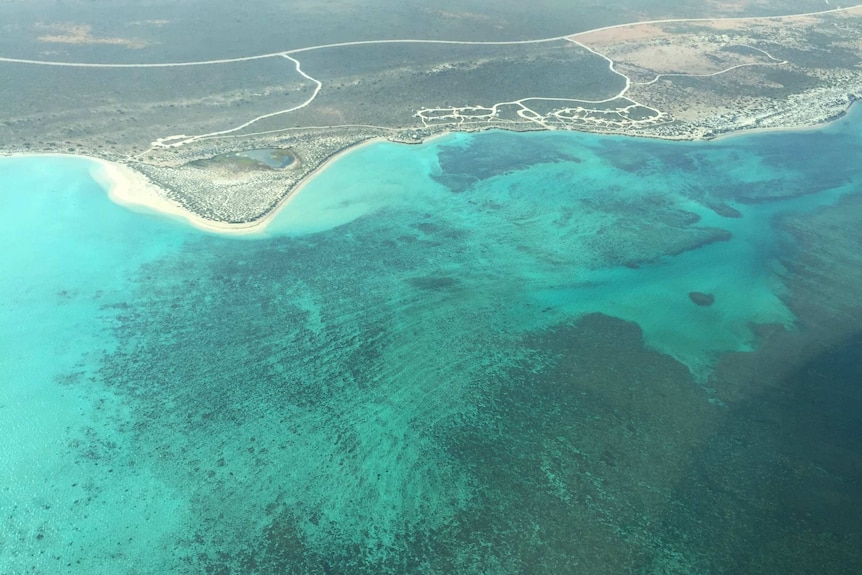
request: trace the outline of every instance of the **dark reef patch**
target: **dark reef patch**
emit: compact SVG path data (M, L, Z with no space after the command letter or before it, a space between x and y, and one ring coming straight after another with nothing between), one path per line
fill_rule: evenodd
M422 290L445 290L450 289L458 285L458 280L455 278L444 276L425 276L423 277L415 277L408 280L411 285Z
M676 505L658 522L665 537L685 542L690 555L699 558L697 572L718 573L855 573L862 570L862 425L858 416L862 406L862 334L857 332L761 388L759 393L731 404L721 425L708 437L700 438L701 450L681 477L673 498ZM756 364L748 358L746 371L735 371L735 385L756 389L762 376ZM713 381L721 385L723 373Z
M740 211L726 203L722 202L708 202L706 206L720 216L727 218L741 218L742 214Z
M706 293L695 291L688 294L692 302L699 306L706 307L712 306L715 302L715 298L713 294Z
M552 141L546 141L540 138L520 138L515 134L499 131L484 133L482 138L474 138L466 145L451 145L441 146L438 153L440 171L432 175L434 179L456 193L464 192L477 183L492 177L517 171L541 164L562 162L581 163L581 159L573 155L562 152Z
M654 538L652 518L673 506L670 490L697 442L715 415L685 368L667 356L645 349L637 325L597 314L531 336L524 344L539 353L541 370L526 366L507 373L493 386L475 390L484 409L450 427L446 441L451 456L473 472L479 485L474 502L458 517L450 534L459 547L447 545L455 556L472 556L475 571L528 573L623 572L634 566L634 573L662 555L663 542Z
M625 568L652 565L665 557L664 542L653 538L653 518L674 506L670 493L689 457L696 455L696 438L705 434L716 414L685 368L670 357L645 349L636 325L600 315L592 315L531 336L521 344L537 353L536 357L485 382L477 380L468 394L481 409L467 409L439 423L434 436L450 461L471 477L472 496L458 512L441 525L431 526L418 516L404 523L390 541L377 540L371 527L360 533L345 533L337 522L325 519L301 504L289 507L279 499L271 503L263 532L234 554L206 553L198 559L210 572L268 572L380 574L426 573L431 574L625 572ZM307 532L329 533L325 549L308 539Z

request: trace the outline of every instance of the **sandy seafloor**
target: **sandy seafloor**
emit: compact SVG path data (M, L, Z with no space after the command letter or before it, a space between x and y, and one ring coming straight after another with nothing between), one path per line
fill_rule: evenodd
M0 462L0 573L850 573L862 571L862 283L862 113L857 109L836 124L815 131L744 135L711 143L675 143L568 133L450 135L419 147L379 143L348 153L318 175L260 233L237 238L203 232L172 218L127 209L109 201L99 163L76 157L19 157L0 160ZM692 292L711 295L712 305L696 305Z

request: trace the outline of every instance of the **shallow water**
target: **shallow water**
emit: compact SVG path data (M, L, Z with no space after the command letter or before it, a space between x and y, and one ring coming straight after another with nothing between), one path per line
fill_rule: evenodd
M264 148L235 153L237 157L247 158L258 162L268 167L275 169L283 169L293 164L294 158L289 151L273 148Z
M216 237L115 206L89 177L87 160L33 157L0 160L0 205L9 216L0 234L0 427L3 488L0 492L0 572L592 573L787 572L787 566L833 564L835 571L860 564L860 505L858 425L841 410L844 426L823 428L821 414L860 404L857 339L829 343L828 359L785 358L791 374L771 382L766 357L784 339L803 342L820 318L853 324L859 292L837 296L815 314L799 305L801 273L842 274L842 269L801 267L803 255L852 241L854 200L862 189L860 112L823 130L737 137L713 143L673 143L567 133L450 135L419 147L377 143L346 156L311 182L255 241ZM838 209L846 219L806 235L788 223L829 215ZM831 367L826 383L805 378L817 360ZM712 306L695 305L691 291L714 295ZM777 431L799 439L798 449L781 445Z

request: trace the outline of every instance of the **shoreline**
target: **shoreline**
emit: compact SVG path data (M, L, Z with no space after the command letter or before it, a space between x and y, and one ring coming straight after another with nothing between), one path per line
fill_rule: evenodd
M295 187L287 192L285 196L280 200L263 216L255 221L242 224L223 224L215 227L219 230L237 234L247 235L264 231L281 210L300 194L310 182L332 164L343 156L349 153L376 143L389 141L382 137L374 137L343 149L330 156L303 177Z
M254 221L243 223L234 223L220 222L205 218L164 197L159 187L135 169L122 163L93 158L101 168L101 175L106 179L100 183L107 189L110 200L129 208L142 207L150 211L172 217L178 217L199 230L221 235L244 236L252 236L262 234L280 211L303 191L310 181L343 155L379 141L386 141L385 138L372 138L356 145L347 147L332 155L304 176L297 186L289 191L263 216Z
M40 157L77 158L86 159L94 164L91 174L98 184L104 188L109 199L116 204L131 210L169 218L191 226L201 231L220 235L241 236L263 235L266 229L283 208L304 191L307 185L333 163L348 154L372 144L391 141L384 137L377 136L346 147L332 155L304 176L296 186L290 190L259 219L244 223L228 223L207 219L187 209L178 203L165 197L162 189L143 174L127 164L87 155L54 153L0 153L0 157ZM826 121L806 126L777 126L744 128L723 133L707 138L692 137L679 139L637 134L620 134L583 131L587 134L641 138L706 144L734 137L783 132L806 132L824 128L846 117L857 102L853 100L840 115ZM406 145L423 145L450 135L460 133L476 133L486 130L466 131L447 130L415 143L402 143Z
M92 176L105 190L109 199L116 204L133 211L167 217L204 231L225 233L217 224L199 216L163 196L159 187L139 172L124 164L87 156L79 156L93 162L95 166L91 171Z
M737 136L767 134L770 133L795 132L808 132L825 128L845 118L858 101L852 101L843 112L834 117L818 123L804 126L776 126L745 128L735 131L718 134L711 138L702 140L706 142L712 142L730 138Z
M311 180L344 155L374 143L389 141L382 137L375 137L343 149L329 157L305 176L296 187L291 190L262 217L252 222L240 223L219 222L205 218L187 209L180 204L165 197L161 188L140 172L123 163L87 155L54 153L22 153L0 154L0 157L46 157L83 159L94 164L91 175L96 182L105 190L109 200L129 210L169 218L202 231L221 235L248 236L262 233L281 210L301 193Z

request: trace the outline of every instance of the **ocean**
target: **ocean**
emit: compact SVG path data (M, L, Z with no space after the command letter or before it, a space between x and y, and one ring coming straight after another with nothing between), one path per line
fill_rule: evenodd
M377 143L345 155L319 175L257 236L237 238L202 232L171 219L114 205L92 175L96 164L82 157L29 156L0 159L0 383L0 573L840 573L862 571L862 283L862 113L858 108L825 129L735 136L712 142L668 142L573 133L455 133L418 146Z

